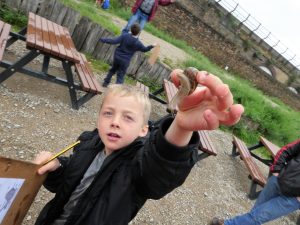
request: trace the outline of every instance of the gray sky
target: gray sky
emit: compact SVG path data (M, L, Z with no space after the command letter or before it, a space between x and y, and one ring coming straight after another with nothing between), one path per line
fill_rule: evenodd
M261 23L261 27L259 29L263 31L267 29L268 31L272 33L268 40L280 40L280 42L277 46L277 50L281 53L288 49L283 55L290 59L296 54L296 58L293 60L293 64L300 64L300 28L299 24L300 20L300 0L220 0L226 2L231 5L236 5L233 3L239 3L239 10L242 14L249 15L246 13L250 13L252 18L255 18L254 22L258 22L253 26L255 27ZM275 44L278 42L274 42Z

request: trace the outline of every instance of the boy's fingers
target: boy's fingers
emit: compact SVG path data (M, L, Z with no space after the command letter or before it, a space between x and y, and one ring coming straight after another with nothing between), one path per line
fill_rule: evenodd
M220 111L225 110L232 106L233 102L233 96L230 90L228 85L226 84L221 84L217 87L216 88L215 93L218 99L218 106L217 106Z
M209 109L207 110L203 113L203 116L206 122L207 127L204 129L209 130L213 130L219 127L219 120L215 113L214 113Z
M211 90L212 94L215 94L216 89L218 86L223 84L223 83L220 78L212 74L207 72L208 71L199 71L196 76L196 78L198 83L207 87Z
M220 122L225 125L230 125L230 126L235 124L240 120L241 116L244 111L244 107L240 104L235 104L237 105L233 105L229 108L229 112L226 114L225 119Z
M54 160L42 166L38 169L38 174L42 175L43 174L47 172L53 171L58 168L58 166L59 162L56 162L57 159ZM44 163L47 161L45 160L43 163Z

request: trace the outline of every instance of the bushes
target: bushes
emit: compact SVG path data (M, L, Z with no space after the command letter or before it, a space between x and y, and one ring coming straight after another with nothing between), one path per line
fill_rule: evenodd
M26 26L27 24L27 18L25 15L18 11L13 11L15 10L10 9L6 6L5 5L0 8L0 18L1 20L10 24L17 28L22 28Z

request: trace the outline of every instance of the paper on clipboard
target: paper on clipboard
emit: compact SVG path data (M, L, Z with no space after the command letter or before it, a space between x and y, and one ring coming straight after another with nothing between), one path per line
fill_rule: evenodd
M160 45L158 44L152 49L151 54L148 60L148 63L152 66L154 65L159 55L160 51Z
M21 225L24 218L41 186L46 178L46 174L44 175L37 175L37 169L41 166L28 162L22 161L1 157L0 158L0 224L3 225L13 224L16 225Z

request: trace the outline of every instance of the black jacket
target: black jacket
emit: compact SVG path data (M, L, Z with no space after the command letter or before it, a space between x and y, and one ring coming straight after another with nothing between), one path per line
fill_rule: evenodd
M66 225L110 225L128 224L134 217L147 199L159 199L183 183L197 160L197 147L199 143L199 137L197 132L194 133L189 145L185 147L177 147L167 142L163 136L172 121L171 117L162 120L161 125L156 125L150 133L148 138L138 138L130 145L113 153L106 158L102 166L91 185L81 197L71 215L67 220ZM74 150L73 154L69 157L65 157L59 158L62 165L59 169L49 174L44 184L45 187L52 192L56 193L55 197L44 207L37 220L35 225L40 225L51 224L62 212L64 206L98 152L103 150L104 146L98 135L98 130L90 132L85 132L78 138L82 141Z
M279 173L278 181L281 191L284 195L291 196L300 196L300 139L287 145L280 149L280 150L276 155L273 163L270 169L272 173Z

